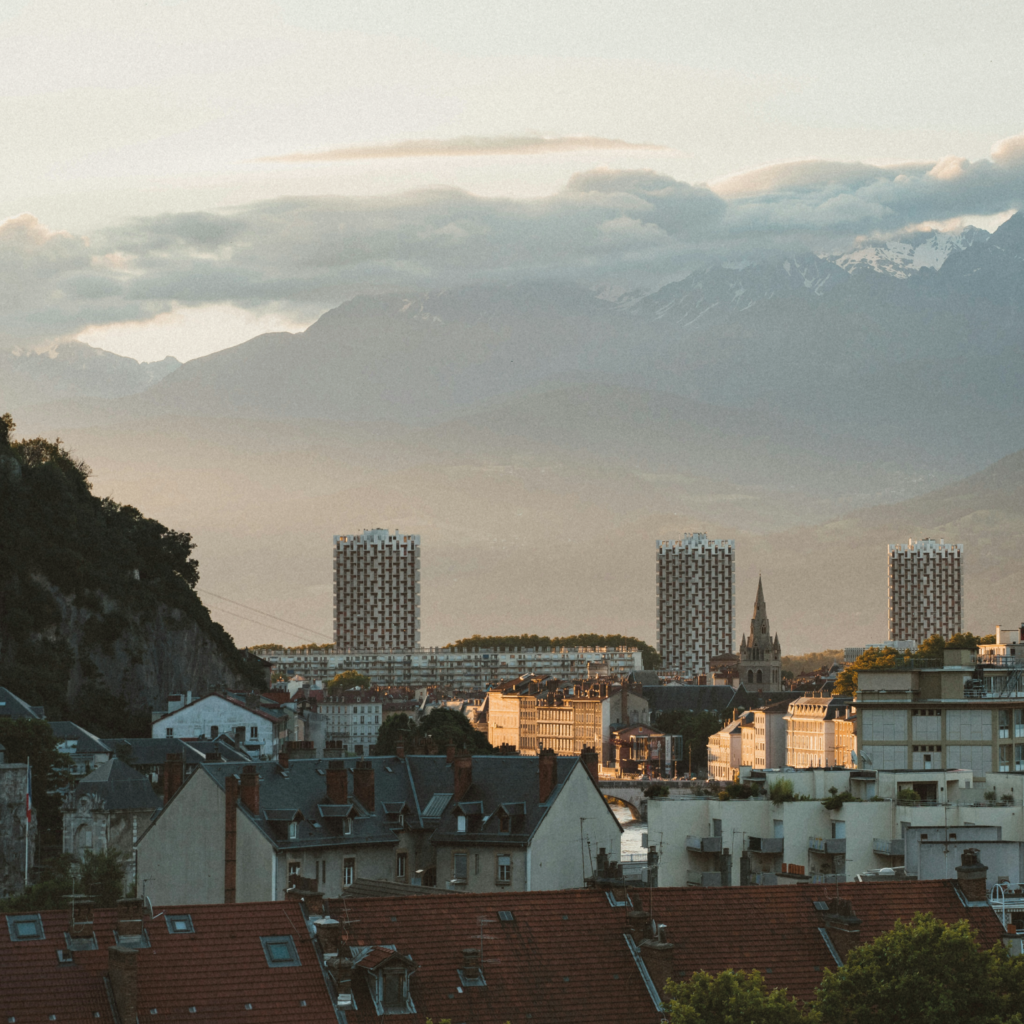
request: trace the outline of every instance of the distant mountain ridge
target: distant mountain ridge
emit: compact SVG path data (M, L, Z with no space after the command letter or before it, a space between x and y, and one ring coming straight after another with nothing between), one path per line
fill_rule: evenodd
M986 241L991 237L989 232L971 225L956 232L924 232L896 238L876 245L867 245L846 253L825 258L850 272L866 269L900 278L906 278L926 268L938 270L950 255Z

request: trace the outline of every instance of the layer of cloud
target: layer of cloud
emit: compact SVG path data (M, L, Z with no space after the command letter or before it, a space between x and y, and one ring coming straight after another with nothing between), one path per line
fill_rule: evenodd
M408 140L386 145L340 148L317 152L289 154L265 158L271 162L351 161L357 160L468 156L533 155L594 150L664 150L664 146L593 136L544 137L540 136L463 136L450 139L428 139Z
M1024 207L1024 134L995 144L990 158L973 162L954 157L897 167L811 162L766 167L708 186L689 184L652 171L599 169L573 176L559 193L535 200L482 197L450 187L377 197L291 197L225 210L170 214L127 221L89 238L49 231L27 214L0 225L0 343L26 345L74 335L88 326L146 320L174 308L226 303L254 311L274 306L312 317L358 292L439 288L468 282L563 278L589 283L636 285L670 279L712 262L748 261L804 251L833 251L926 222L987 215Z

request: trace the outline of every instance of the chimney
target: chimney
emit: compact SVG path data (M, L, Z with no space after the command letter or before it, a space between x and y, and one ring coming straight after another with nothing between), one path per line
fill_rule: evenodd
M456 746L449 744L446 749L446 760L448 764L452 763L456 755Z
M250 692L245 695L245 702L247 707L251 709L258 709L261 704L261 699L259 694Z
M254 815L260 815L260 775L255 764L246 764L243 769L241 780L240 791L241 800L245 807Z
M167 753L164 769L164 802L165 806L181 787L183 782L184 764L183 752Z
M355 799L371 814L375 814L375 777L372 763L368 760L358 760L353 772L354 780L354 791Z
M553 750L549 749L540 750L539 759L539 803L546 803L557 785L557 756Z
M979 849L965 849L962 854L962 862L956 868L958 886L968 902L987 902L988 897L987 876L988 867L980 861Z
M239 780L237 775L230 774L225 777L225 857L224 880L224 903L233 904L236 899L236 854L237 822L236 809L239 793Z
M288 753L284 751L280 751L278 755L278 761L279 767L283 770L288 770L290 763Z
M93 909L93 901L89 899L80 899L76 897L73 901L73 915L74 919L69 926L69 936L74 939L88 939L93 937L94 927L92 919Z
M352 985L352 959L338 952L325 955L324 960L324 966L334 983L335 990L337 994L337 1006L342 1009L351 1008L353 1004Z
M596 750L591 746L584 746L581 751L580 758L584 766L593 779L595 783L599 783L599 759Z
M860 941L860 931L861 921L854 913L851 901L835 897L828 901L828 911L823 913L824 927L841 961L845 963L849 953Z
M119 915L117 929L119 936L141 936L143 931L143 916L144 899L137 897L118 899L117 904Z
M472 784L472 755L464 751L456 755L452 761L454 797L456 804L464 799Z
M461 970L462 979L464 982L475 981L480 978L480 968L479 964L480 954L478 949L474 948L466 948L462 950L463 956L463 964Z
M121 1020L135 1022L138 1018L137 950L115 946L108 949L108 970L113 997Z
M638 946L644 941L650 937L649 917L646 911L638 906L627 912L627 926L634 941Z
M342 927L339 921L330 917L324 917L315 922L317 937L324 955L336 954L340 951L342 939Z
M396 745L396 750L395 755L397 760L403 760L405 756L405 748L403 742L399 741Z
M326 773L326 783L327 791L326 802L330 804L339 805L348 803L348 773L343 761L336 760L328 762Z
M657 938L647 938L639 945L639 951L653 983L658 993L662 993L667 980L672 976L674 953L674 944L666 941L666 925L661 925L658 929Z

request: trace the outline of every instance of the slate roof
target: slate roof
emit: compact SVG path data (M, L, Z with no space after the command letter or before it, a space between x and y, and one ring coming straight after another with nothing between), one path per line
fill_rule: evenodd
M643 696L647 699L651 713L682 711L723 713L731 708L738 692L731 687L718 685L706 686L683 685L650 686L644 685Z
M627 677L627 682L634 683L638 683L644 686L661 686L660 680L657 672L652 670L633 670Z
M50 725L55 737L61 741L76 741L76 753L81 754L93 754L112 753L113 749L109 741L103 740L74 723L69 721L51 721Z
M119 745L126 744L131 748L130 762L135 765L156 767L164 765L169 752L183 754L185 766L203 764L212 751L216 750L222 760L240 762L251 760L247 754L238 750L221 737L215 740L192 740L186 741L179 738L159 738L143 737L141 738L114 738L105 741L113 751L117 751Z
M293 759L286 770L274 761L252 763L260 777L260 814L245 813L278 849L396 843L397 813L405 807L405 826L431 831L433 843L527 845L574 768L585 771L577 758L556 758L556 785L550 799L542 804L539 800L539 758L512 756L473 756L471 786L461 803L480 805L469 812L468 832L459 832L453 769L444 755L410 755L402 759L391 756L323 760L319 759ZM348 774L348 800L342 811L327 802L326 770L334 761L342 761ZM353 770L361 759L370 763L374 771L374 807L364 807L357 799ZM236 765L209 762L200 768L224 791L227 776L239 773ZM499 807L520 804L523 812L512 814L510 832L499 832ZM296 838L288 838L288 822L296 820ZM343 833L341 817L351 818L351 832Z
M216 699L222 700L250 713L276 723L283 721L286 717L285 713L274 709L262 706L252 707L248 706L244 698L240 699L234 696L218 693L205 695L182 707L168 712L153 721L153 725L167 720L205 701Z
M40 719L45 717L42 707L33 707L5 687L0 687L0 717Z
M314 949L300 911L293 902L163 907L160 916L143 921L151 947L138 951L138 1015L141 1020L151 1019L172 1024L243 1021L247 1024L337 1024ZM12 1017L20 1024L33 1024L51 1019L72 1024L116 1024L104 979L108 969L108 948L114 945L118 911L96 909L93 916L98 949L73 952L74 963L58 963L57 950L66 948L65 936L70 920L69 911L45 911L41 913L46 939L12 943L6 925L0 920L1 1021ZM301 966L269 967L259 938L263 937L291 935ZM190 913L194 932L170 934L166 914Z
M153 810L162 806L162 799L154 790L148 778L115 757L107 761L95 769L76 785L73 797L75 801L88 794L100 797L107 811L144 809Z

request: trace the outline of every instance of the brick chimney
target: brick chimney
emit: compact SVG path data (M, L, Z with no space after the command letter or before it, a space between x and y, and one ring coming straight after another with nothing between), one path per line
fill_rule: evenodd
M233 904L236 899L236 856L237 822L236 809L239 793L239 777L230 773L225 779L225 859L224 882L224 903Z
M480 976L480 965L479 967L480 954L479 950L475 948L465 948L462 950L463 956L463 963L461 969L462 978L466 981L476 981Z
M849 952L860 943L861 920L855 916L851 901L835 897L828 901L828 911L822 914L824 927L841 961L845 963Z
M627 926L634 942L638 945L650 937L650 920L647 912L640 907L635 907L626 913Z
M260 815L260 777L258 769L255 764L248 764L244 766L241 778L240 794L243 805L254 815Z
M94 928L92 917L93 911L93 901L88 899L80 899L76 898L73 903L73 914L75 918L69 926L69 936L74 939L84 939L93 938Z
M405 748L403 742L399 741L396 745L396 750L395 755L397 760L403 760L405 756Z
M539 802L544 803L549 799L557 783L557 756L552 749L545 749L540 751L539 758Z
M372 763L368 760L358 760L353 772L354 782L354 791L355 799L371 814L375 814L375 777Z
M290 764L288 753L284 751L280 751L278 755L278 762L279 766L282 770L286 770L289 768Z
M466 751L462 751L452 759L454 796L455 802L463 801L472 784L472 755Z
M165 806L181 787L184 773L184 755L180 752L175 753L168 753L165 761L163 781L164 787L164 802Z
M348 803L348 773L343 760L329 761L326 773L327 803L338 805Z
M584 746L581 751L580 758L587 771L596 783L599 781L599 760L598 755L594 747L588 746Z
M446 749L446 760L448 764L452 763L456 755L457 750L455 745L449 744Z
M121 1020L126 1022L138 1020L137 950L115 946L108 949L108 970L113 997Z
M342 927L339 921L330 917L324 917L314 922L316 927L316 934L322 950L325 955L339 952L342 941Z
M674 944L666 941L666 925L661 925L658 930L658 937L645 939L639 946L639 951L658 994L662 993L667 980L672 976L674 955Z
M959 888L968 902L986 902L988 898L987 873L989 868L980 861L979 849L967 849L963 851L961 864L955 867Z

